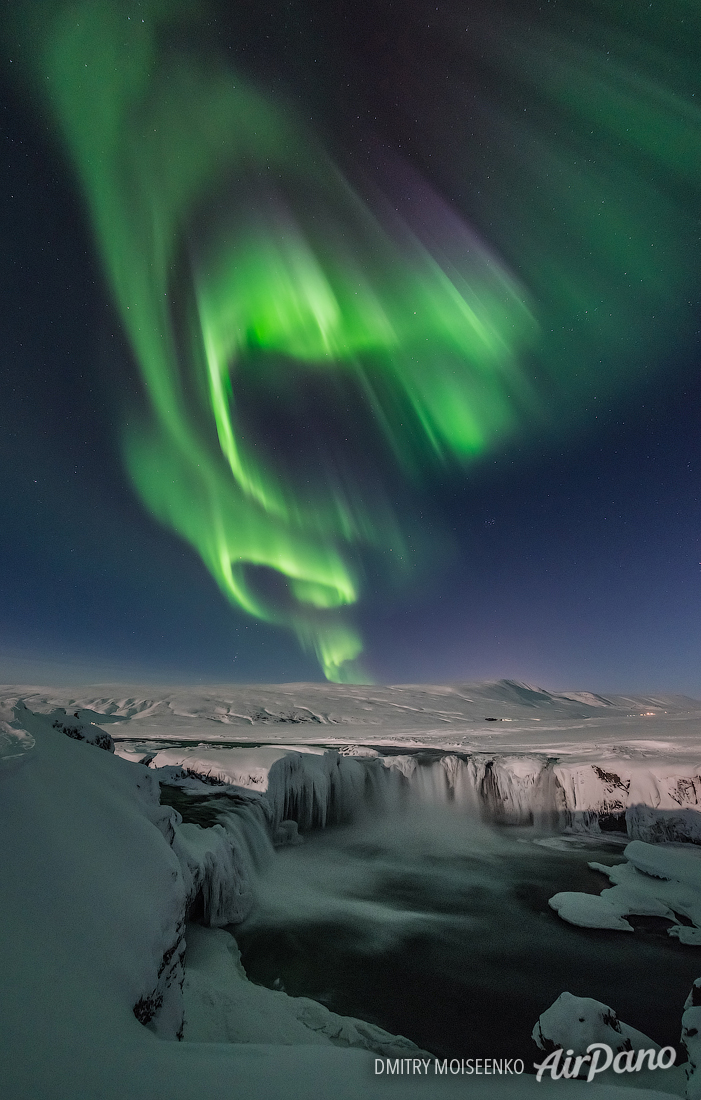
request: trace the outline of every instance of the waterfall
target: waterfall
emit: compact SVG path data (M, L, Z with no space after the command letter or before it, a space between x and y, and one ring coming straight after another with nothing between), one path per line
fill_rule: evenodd
M255 875L273 858L273 845L298 841L298 832L351 821L362 815L385 815L420 807L451 805L473 819L488 824L525 826L595 835L614 830L645 841L672 840L701 843L701 815L698 810L697 785L667 767L663 775L648 769L630 775L586 763L569 764L543 756L467 754L422 750L411 753L345 755L332 749L276 750L274 761L266 766L267 789L261 790L262 766L251 791L241 791L235 800L209 801L210 827L202 828L201 823L174 821L174 846L183 866L192 908L208 924L219 926L244 920L253 904ZM647 802L634 801L643 792Z
M383 763L388 770L400 773L407 785L406 798L430 805L453 803L467 814L490 823L545 826L557 824L559 808L559 787L549 761L533 757L503 757L444 755L434 759L415 754L385 757Z
M273 763L269 771L267 797L275 827L285 820L295 820L302 830L348 821L359 812L384 812L397 802L400 786L399 777L388 773L381 759L343 756L333 750L322 754L309 752L290 752Z
M191 822L183 822L180 814L174 810L172 846L180 861L186 885L190 917L200 918L207 925L218 927L244 920L253 905L253 885L256 875L273 857L274 851L270 834L268 815L261 801L218 810L216 823L207 827Z

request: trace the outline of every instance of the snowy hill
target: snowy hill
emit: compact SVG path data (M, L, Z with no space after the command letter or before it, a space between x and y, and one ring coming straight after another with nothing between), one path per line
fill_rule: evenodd
M507 749L511 743L520 747L546 748L563 740L583 743L596 739L649 737L655 729L668 731L673 720L677 749L688 734L691 745L701 722L701 702L681 696L600 696L587 692L554 692L509 680L474 684L370 686L320 683L269 685L236 685L172 688L105 685L75 688L45 688L20 685L0 686L0 719L10 720L14 706L21 698L32 710L47 712L58 707L110 726L114 737L122 736L113 723L129 719L131 737L137 725L139 738L267 741L362 741L412 737L429 745L487 744L497 736Z

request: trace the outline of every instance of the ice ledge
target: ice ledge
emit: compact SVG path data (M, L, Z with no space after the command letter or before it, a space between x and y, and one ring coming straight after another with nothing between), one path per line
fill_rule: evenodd
M634 931L633 925L624 918L631 916L657 916L671 921L668 934L688 945L701 945L701 852L694 848L671 847L633 841L623 850L626 862L610 866L592 861L588 866L605 874L614 885L598 895L575 892L561 892L549 899L549 904L566 922L582 927Z

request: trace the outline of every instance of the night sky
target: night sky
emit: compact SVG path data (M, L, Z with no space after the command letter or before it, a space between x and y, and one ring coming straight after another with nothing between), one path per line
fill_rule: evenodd
M2 39L2 288L0 382L0 680L38 681L281 682L329 678L405 682L516 678L563 690L701 692L701 323L701 15L692 0L528 2L283 0L278 3L7 2Z

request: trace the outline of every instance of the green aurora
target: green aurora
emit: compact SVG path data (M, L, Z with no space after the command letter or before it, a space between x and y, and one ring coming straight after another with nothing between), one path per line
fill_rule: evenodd
M414 226L372 188L354 188L296 114L214 58L163 43L168 25L199 15L197 5L155 2L136 8L113 0L58 4L41 26L37 74L83 186L102 263L143 382L144 408L123 418L122 453L136 492L151 514L193 546L229 601L255 617L291 629L331 680L367 679L359 660L363 646L352 612L363 590L363 553L392 549L396 571L408 569L406 537L388 494L367 492L351 468L320 467L303 480L256 444L242 414L236 386L245 372L305 370L333 382L352 379L395 466L410 480L435 464L470 463L532 424L547 424L549 400L577 402L582 361L599 353L611 378L626 378L635 357L622 354L620 322L642 317L652 300L672 302L684 286L694 259L681 243L683 219L674 200L630 168L630 158L648 158L683 180L698 172L701 145L698 108L682 96L635 80L624 66L599 72L600 59L579 54L576 66L538 63L542 94L588 126L593 119L629 151L626 167L570 172L566 188L577 252L606 256L605 265L577 260L558 267L557 244L537 238L532 225L511 258L519 279L463 225L451 250ZM567 171L544 138L540 169L560 179ZM598 309L604 287L611 298L582 338L581 320ZM511 60L531 76L535 59L525 49ZM636 286L622 289L613 272L636 270ZM534 384L534 360L547 385ZM505 203L504 225L514 215Z

